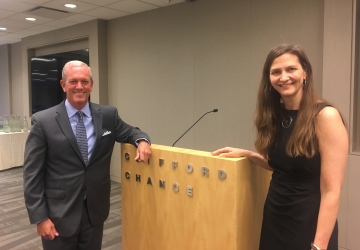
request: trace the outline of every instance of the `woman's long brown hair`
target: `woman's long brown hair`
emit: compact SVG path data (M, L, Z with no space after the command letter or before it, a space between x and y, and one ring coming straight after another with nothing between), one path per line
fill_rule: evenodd
M281 96L272 86L270 80L270 68L274 60L281 55L288 53L297 56L298 60L306 74L306 83L303 87L303 94L293 132L286 147L286 153L291 156L297 156L302 155L311 158L318 150L318 142L315 130L316 116L318 111L317 107L318 97L314 85L312 67L303 49L298 45L282 44L273 48L269 53L264 64L261 81L259 86L255 120L255 124L257 131L257 136L255 142L255 147L258 152L266 158L268 158L270 145L275 142L275 137L277 133L284 116L283 111L284 107L281 103Z

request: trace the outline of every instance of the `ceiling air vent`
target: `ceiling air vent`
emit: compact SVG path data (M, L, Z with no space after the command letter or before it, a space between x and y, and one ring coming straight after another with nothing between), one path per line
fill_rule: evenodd
M37 7L35 8L30 10L26 12L25 13L37 16L49 18L54 19L61 19L76 14L74 13L68 12L66 11L49 8L43 7Z

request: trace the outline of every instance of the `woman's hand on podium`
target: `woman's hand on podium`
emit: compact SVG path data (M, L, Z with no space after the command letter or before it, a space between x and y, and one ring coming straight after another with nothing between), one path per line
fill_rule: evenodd
M242 149L229 147L225 147L223 148L222 148L212 152L211 154L214 156L227 157L231 158L248 157L250 151Z
M274 170L268 165L268 160L264 157L258 153L248 150L236 148L229 147L225 147L223 148L222 148L212 152L211 154L214 156L226 157L233 158L247 157L249 160L267 170L272 171Z

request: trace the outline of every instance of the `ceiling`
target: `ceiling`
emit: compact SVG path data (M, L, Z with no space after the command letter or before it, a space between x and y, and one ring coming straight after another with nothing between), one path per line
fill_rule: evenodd
M20 42L21 38L73 25L95 19L99 19L108 20L120 17L150 10L175 4L187 1L185 0L0 0L0 28L6 28L6 30L0 30L0 45ZM77 7L73 9L65 7L64 4L75 4ZM28 21L24 19L30 17L36 18L36 21Z

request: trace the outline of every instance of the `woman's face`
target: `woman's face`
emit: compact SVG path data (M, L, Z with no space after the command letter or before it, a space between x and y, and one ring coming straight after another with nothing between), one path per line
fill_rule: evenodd
M300 104L303 91L303 83L306 78L306 73L302 67L297 56L290 53L285 53L274 60L270 68L270 81L272 86L281 96L284 101L292 99L294 100L298 100Z

